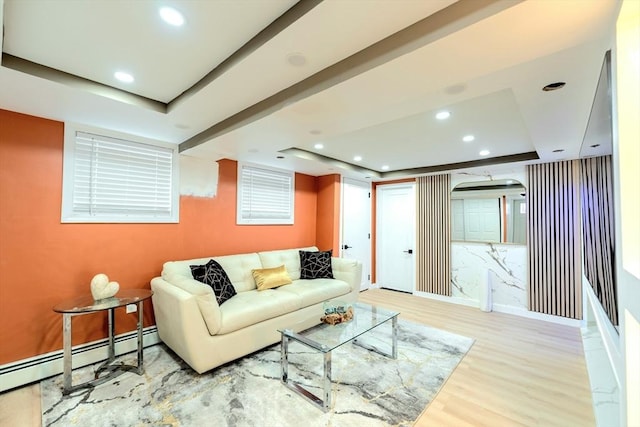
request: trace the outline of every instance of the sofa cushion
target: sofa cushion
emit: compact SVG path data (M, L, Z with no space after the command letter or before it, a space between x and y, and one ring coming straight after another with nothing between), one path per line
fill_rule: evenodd
M331 299L349 294L351 291L350 285L345 281L334 279L321 279L307 280L301 279L295 281L291 284L278 288L278 292L287 292L292 293L300 297L302 306L305 307Z
M258 254L263 268L273 268L284 264L292 280L296 280L300 278L300 258L298 249L289 249L285 250L279 250L260 252ZM318 251L318 248L314 247L309 247L307 248L302 248L299 250L312 251Z
M300 279L311 279L326 278L333 279L332 265L331 263L332 251L318 251L314 252L301 250L299 251L301 270Z
M256 289L255 283L251 271L254 269L258 269L263 268L257 253L248 253L250 254L233 255L214 257L212 258L216 261L223 267L230 279L237 293Z
M301 306L301 297L291 292L280 292L280 289L268 289L263 291L256 290L241 292L220 307L221 317L221 326L217 334L226 334L258 323L288 313L298 310Z
M218 304L221 305L237 293L225 271L215 260L212 259L204 265L192 265L190 266L193 278L212 287Z
M260 291L273 288L276 288L283 285L290 284L292 281L284 265L274 268L254 269L252 272L257 288Z

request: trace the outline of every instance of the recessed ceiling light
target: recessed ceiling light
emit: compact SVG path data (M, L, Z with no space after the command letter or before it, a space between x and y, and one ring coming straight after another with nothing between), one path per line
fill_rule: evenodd
M593 148L596 148L600 146L600 144L594 144L589 147Z
M280 155L275 158L279 159L284 159L285 157L281 155Z
M362 157L358 155L354 156L353 160L357 162L361 161L362 159Z
M557 149L553 150L553 153L559 153L564 152L564 149Z
M287 61L290 65L298 67L300 67L306 64L307 60L305 56L301 53L292 53L286 56L287 60Z
M134 81L134 77L130 74L122 71L118 71L114 73L114 77L118 80L125 83L131 83Z
M167 23L174 26L182 26L184 23L184 18L182 14L174 8L168 7L162 7L159 11L161 18Z
M387 165L382 165L381 168L383 170L389 170L389 166Z
M480 156L486 156L490 154L490 151L485 149L486 150L481 150L479 153Z
M320 150L324 148L324 145L321 143L316 143L314 146L314 148Z
M462 138L462 140L465 142L470 142L474 140L476 138L472 135L467 135Z
M557 82L546 85L541 89L544 91L552 91L557 90L562 88L567 84L564 82Z
M435 117L439 120L444 120L449 118L451 114L449 111L440 111L442 112L438 112Z

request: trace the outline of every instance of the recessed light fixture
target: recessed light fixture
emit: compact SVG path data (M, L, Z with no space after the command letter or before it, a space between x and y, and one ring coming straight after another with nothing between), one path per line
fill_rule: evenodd
M557 90L562 88L567 84L564 82L557 82L546 85L541 89L544 91L552 91Z
M131 83L134 81L134 77L130 74L126 72L120 71L118 71L114 73L114 77L118 80L125 83Z
M324 148L324 145L321 143L316 143L314 146L314 148L320 150Z
M387 165L383 165L382 164L381 169L387 171L385 170L389 170L389 166Z
M465 142L470 142L474 140L476 138L472 135L467 135L462 138L462 140Z
M159 13L162 19L167 23L174 26L182 26L184 23L184 17L180 12L173 8L169 7L163 7L159 9Z
M479 153L480 156L486 156L490 154L490 151L485 149L486 150L481 150Z
M357 162L361 161L362 159L362 157L358 155L354 156L353 160Z
M566 151L563 149L557 149L553 150L553 153L560 153Z
M435 115L436 119L440 120L444 120L449 118L451 115L452 114L448 111L440 111Z
M596 148L600 146L600 144L594 144L589 147L593 148Z
M281 155L280 155L275 158L279 159L284 159L285 157Z
M293 66L298 67L304 66L306 64L307 60L305 56L301 53L297 52L295 53L290 53L286 58L288 63Z

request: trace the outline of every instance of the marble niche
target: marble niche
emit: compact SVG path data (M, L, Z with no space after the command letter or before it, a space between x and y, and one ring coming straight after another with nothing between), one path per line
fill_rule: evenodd
M487 282L491 287L491 295L492 307L498 311L516 312L527 309L526 276L526 246L522 245L478 242L453 242L451 255L452 271L452 298L463 300L470 305L480 306L484 298L483 291L487 289Z

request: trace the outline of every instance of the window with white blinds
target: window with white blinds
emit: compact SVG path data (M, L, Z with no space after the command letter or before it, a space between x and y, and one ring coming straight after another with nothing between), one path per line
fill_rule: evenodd
M65 140L65 153L62 222L124 222L128 223L153 222L178 222L178 209L179 203L177 187L177 153L175 148L142 143L79 131L76 131Z
M238 189L237 224L294 224L294 173L262 167L254 166L238 163Z

